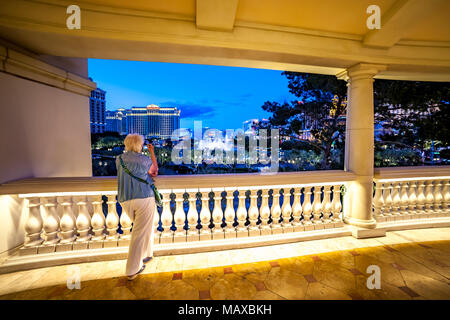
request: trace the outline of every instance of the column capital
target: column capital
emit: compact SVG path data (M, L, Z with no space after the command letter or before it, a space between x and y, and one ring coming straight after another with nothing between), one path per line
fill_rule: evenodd
M385 65L375 64L363 63L359 63L352 66L336 74L336 77L341 80L343 80L347 82L351 82L351 80L368 79L372 78L381 71L386 70L387 66Z

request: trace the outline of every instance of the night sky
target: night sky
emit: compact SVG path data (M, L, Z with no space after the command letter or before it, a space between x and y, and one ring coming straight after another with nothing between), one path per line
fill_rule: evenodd
M126 108L156 104L162 106L175 106L181 109L181 127L193 129L193 120L201 120L203 127L217 128L221 130L242 128L242 121L254 118L268 118L270 114L262 110L261 106L267 100L281 102L295 100L294 96L289 93L287 86L288 82L279 70L268 70L244 68L185 64L89 59L89 76L97 83L98 87L106 91L106 110L114 110L121 107Z

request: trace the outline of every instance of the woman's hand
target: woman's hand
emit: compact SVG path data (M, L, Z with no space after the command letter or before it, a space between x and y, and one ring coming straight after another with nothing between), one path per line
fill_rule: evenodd
M149 175L153 178L157 176L158 174L158 169L157 165L152 164L152 165L148 173L149 173Z

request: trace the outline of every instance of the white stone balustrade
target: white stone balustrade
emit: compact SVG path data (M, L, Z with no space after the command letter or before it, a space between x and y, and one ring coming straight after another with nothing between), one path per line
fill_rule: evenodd
M155 213L154 227L161 226L162 231L155 230L155 245L185 242L225 240L225 239L277 235L328 228L338 228L343 226L342 219L341 185L319 185L289 185L234 187L222 187L160 190L162 197L162 208ZM58 197L58 203L54 195L28 198L29 216L25 225L26 239L22 254L47 253L60 251L107 248L129 245L132 221L125 209L117 210L116 192L111 191L103 194L86 194L68 193ZM446 208L445 195L443 191L441 208ZM201 209L197 209L197 197L200 193ZM57 213L58 206L62 213L60 219ZM93 209L89 213L90 203ZM45 214L41 216L41 207Z
M448 207L448 201L449 197L448 192L449 179L441 179L425 178L415 179L413 178L397 182L391 181L375 180L375 190L373 200L373 214L375 219L379 222L390 222L398 220L433 218L446 217L450 216L450 211Z

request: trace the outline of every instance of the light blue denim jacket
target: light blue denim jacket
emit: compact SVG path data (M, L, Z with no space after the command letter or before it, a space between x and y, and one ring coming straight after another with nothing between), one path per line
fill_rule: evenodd
M129 151L125 151L121 156L125 165L130 171L134 175L149 182L149 184L146 184L132 177L127 173L123 169L120 162L119 156L116 157L116 162L118 182L118 200L120 203L131 199L153 197L154 195L151 185L153 183L153 179L149 176L148 172L152 164L152 160L143 154Z

